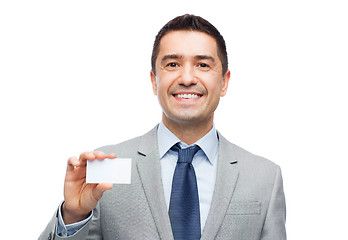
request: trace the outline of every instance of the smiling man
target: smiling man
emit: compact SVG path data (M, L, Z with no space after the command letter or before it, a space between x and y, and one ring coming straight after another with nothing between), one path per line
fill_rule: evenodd
M227 90L230 74L229 70L223 71L222 64L218 56L218 47L215 39L211 36L203 32L186 30L178 30L166 34L161 40L158 55L153 69L151 73L151 79L154 93L158 96L159 102L163 111L163 122L165 126L184 142L188 144L192 144L201 138L210 131L213 125L213 120L214 112L219 103L220 97L225 95Z
M69 158L64 187L64 200L45 230L41 235L40 239L143 239L206 239L281 240L286 239L285 223L285 201L280 167L268 160L252 154L228 141L214 128L214 113L221 97L226 94L230 77L228 67L227 54L224 40L216 28L203 18L192 15L183 15L172 20L161 29L155 40L152 57L152 69L150 74L153 91L157 96L163 111L161 123L145 135L116 145L105 146L93 152L82 153L78 159L74 157ZM129 157L133 159L132 184L113 186L107 183L93 184L86 184L86 162L98 159L115 158L120 157Z

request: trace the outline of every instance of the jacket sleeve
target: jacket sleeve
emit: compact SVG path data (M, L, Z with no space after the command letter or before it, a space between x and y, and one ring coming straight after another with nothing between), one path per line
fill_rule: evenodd
M283 189L283 183L281 171L278 166L277 170L274 183L270 201L268 209L261 236L261 240L286 240L286 230L285 226L286 218L286 210L285 197Z
M57 234L58 216L58 210L57 210L45 229L41 235L40 234L39 240L55 240L59 239L80 240L102 240L102 236L101 234L100 227L99 202L96 207L93 211L92 219L84 226L74 234L70 236L66 237L62 237Z

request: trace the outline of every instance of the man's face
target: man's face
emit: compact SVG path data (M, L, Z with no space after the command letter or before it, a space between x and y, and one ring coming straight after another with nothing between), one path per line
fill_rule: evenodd
M166 34L161 40L158 55L156 61L156 75L151 71L151 78L154 94L158 96L159 102L163 111L163 122L173 121L177 123L193 123L197 124L206 121L213 122L213 114L220 100L220 96L224 96L226 93L230 76L229 70L222 76L222 65L217 52L217 45L214 38L205 33L194 31L175 31Z

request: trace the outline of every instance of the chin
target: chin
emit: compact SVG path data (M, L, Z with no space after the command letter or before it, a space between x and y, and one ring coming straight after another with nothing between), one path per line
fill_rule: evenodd
M204 117L191 114L184 114L186 115L167 116L167 118L178 123L193 124L197 124L208 120L208 118L204 118Z

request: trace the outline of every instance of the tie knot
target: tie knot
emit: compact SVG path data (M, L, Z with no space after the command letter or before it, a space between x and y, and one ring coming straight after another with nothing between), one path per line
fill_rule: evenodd
M178 152L178 163L182 162L187 163L191 163L195 154L200 150L200 147L198 145L194 145L190 147L183 149L180 147L179 143L177 143L170 149L177 152Z

